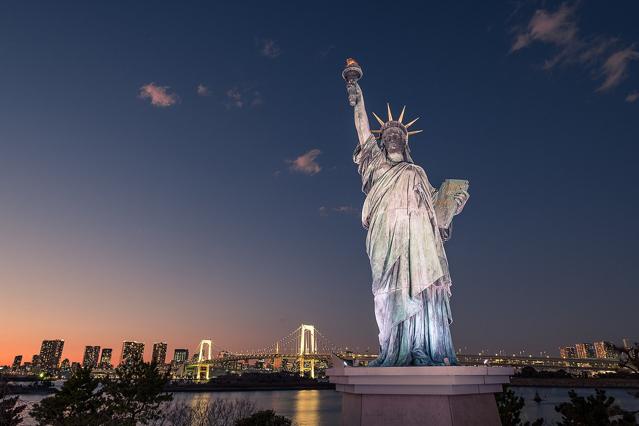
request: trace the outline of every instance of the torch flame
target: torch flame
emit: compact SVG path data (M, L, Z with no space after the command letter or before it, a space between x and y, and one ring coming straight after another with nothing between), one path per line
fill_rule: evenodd
M359 65L355 59L351 58L347 58L346 61L346 66L348 67L353 66L357 66Z

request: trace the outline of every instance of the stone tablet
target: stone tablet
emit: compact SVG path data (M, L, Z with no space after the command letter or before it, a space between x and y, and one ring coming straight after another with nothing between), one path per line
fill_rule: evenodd
M434 206L438 224L440 228L448 229L458 209L458 205L454 198L456 194L468 191L469 185L469 181L460 179L447 179L442 184L436 195Z

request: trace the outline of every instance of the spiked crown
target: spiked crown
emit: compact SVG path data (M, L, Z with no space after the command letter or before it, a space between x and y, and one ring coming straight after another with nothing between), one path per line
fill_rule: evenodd
M379 130L371 130L377 137L381 137L384 131L392 127L399 128L406 136L407 141L409 136L422 132L424 130L419 130L409 131L408 128L414 124L419 118L419 117L405 124L402 123L406 107L404 106L397 120L394 121L390 105L387 102L388 121L384 122L378 115L373 112L372 114L381 126Z

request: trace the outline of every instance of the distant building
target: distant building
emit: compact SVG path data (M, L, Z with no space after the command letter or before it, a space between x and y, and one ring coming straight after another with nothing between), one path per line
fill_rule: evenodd
M189 357L189 350L187 349L175 349L174 352L173 363L176 364L182 364L187 362Z
M164 365L166 362L167 347L167 343L163 342L158 342L153 344L152 358L152 362L160 366Z
M576 352L578 358L596 358L596 356L593 344L589 343L579 343L575 345Z
M633 345L631 339L627 338L624 338L622 339L624 348L628 349L632 347L633 347Z
M609 342L605 341L597 341L599 342L594 342L594 346L596 358L605 359L613 359L618 357L613 344Z
M39 357L39 366L45 369L57 369L59 366L63 350L64 344L64 340L58 339L54 340L44 340L42 343L40 352Z
M144 343L133 341L124 341L123 343L120 364L123 364L131 362L139 362L143 361L144 347Z
M33 367L37 367L39 365L40 361L40 355L38 354L34 354L32 357L31 364Z
M99 364L100 368L110 368L112 365L112 349L110 348L103 348L102 350Z
M15 356L12 366L12 369L16 370L19 369L22 363L22 359L23 357L22 355L19 355Z
M100 346L86 346L85 348L82 366L86 368L96 368L98 364L99 357L100 351Z
M566 346L564 347L560 347L560 357L564 359L578 358L577 357L577 355L576 350L574 346Z

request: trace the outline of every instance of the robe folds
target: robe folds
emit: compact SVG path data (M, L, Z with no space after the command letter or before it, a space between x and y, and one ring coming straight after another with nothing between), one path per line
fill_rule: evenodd
M366 245L372 272L372 289L375 307L375 314L379 330L380 357L370 365L394 366L403 365L434 365L455 364L456 360L449 329L452 319L449 303L451 281L443 242L447 232L438 227L433 205L435 190L431 185L424 170L410 161L391 162L373 136L355 150L354 159L363 182L362 188L366 196L362 212L362 224L368 230Z

